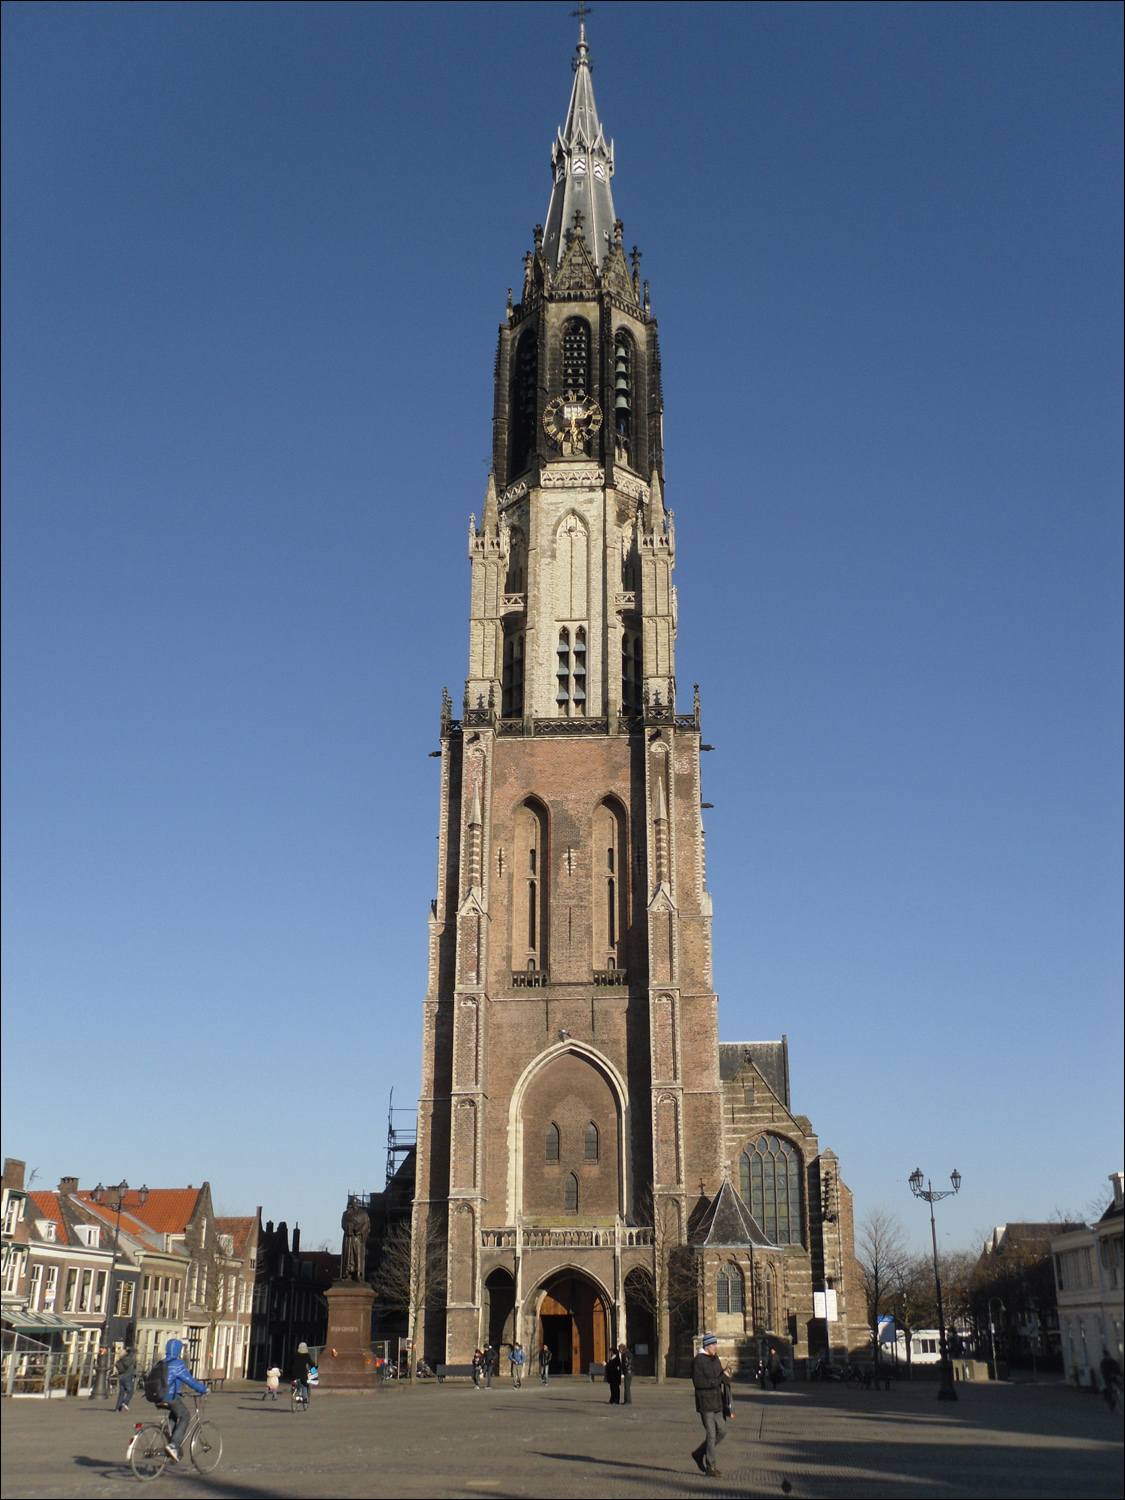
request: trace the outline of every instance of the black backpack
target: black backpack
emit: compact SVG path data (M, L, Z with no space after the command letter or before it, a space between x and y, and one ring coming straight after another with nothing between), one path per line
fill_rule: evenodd
M144 1394L147 1401L157 1404L167 1402L169 1395L169 1387L167 1365L167 1360L161 1360L144 1376Z

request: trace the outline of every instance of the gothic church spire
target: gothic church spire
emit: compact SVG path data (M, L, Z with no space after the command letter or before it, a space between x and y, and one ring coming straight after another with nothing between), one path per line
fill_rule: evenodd
M553 187L545 226L544 251L550 271L556 271L566 249L568 232L573 228L576 211L583 215L582 228L596 265L600 268L613 242L615 215L610 184L614 169L612 141L607 145L597 113L591 78L591 64L583 17L572 67L575 75L567 118L552 147Z

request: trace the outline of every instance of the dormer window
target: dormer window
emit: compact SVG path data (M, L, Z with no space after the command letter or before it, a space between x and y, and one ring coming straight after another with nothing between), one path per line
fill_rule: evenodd
M85 1225L79 1225L77 1231L80 1242L88 1248L98 1248L100 1244L100 1231L97 1226Z

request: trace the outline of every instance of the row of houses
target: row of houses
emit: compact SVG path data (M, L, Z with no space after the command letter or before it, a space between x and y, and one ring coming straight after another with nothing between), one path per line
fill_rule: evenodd
M32 1190L25 1183L25 1163L5 1159L1 1205L2 1251L3 1392L7 1395L66 1395L91 1391L100 1365L109 1370L124 1347L136 1348L142 1369L159 1360L169 1337L181 1338L192 1372L206 1379L261 1378L272 1363L286 1370L298 1341L323 1342L327 1314L323 1293L336 1271L336 1257L321 1253L301 1255L297 1228L290 1239L285 1225L262 1224L260 1208L253 1216L231 1217L214 1214L210 1184L168 1189L82 1188L77 1178L63 1178L54 1190Z

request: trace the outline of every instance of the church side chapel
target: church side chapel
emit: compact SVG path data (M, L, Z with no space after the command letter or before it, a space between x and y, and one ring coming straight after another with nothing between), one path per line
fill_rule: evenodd
M545 224L536 228L518 301L510 293L496 353L492 464L480 522L470 519L469 671L460 718L443 697L438 891L431 912L413 1231L415 1244L441 1247L446 1306L424 1310L420 1342L430 1364L465 1364L485 1341L551 1348L554 1373L584 1374L618 1343L633 1349L638 1373L684 1372L704 1329L717 1333L725 1357L747 1369L774 1346L789 1363L866 1343L864 1299L853 1252L851 1201L836 1160L791 1106L787 1041L721 1043L712 974L712 904L705 877L699 690L686 713L676 703L675 527L664 498L660 357L650 295L613 204L614 153L597 116L583 17L567 119L551 147L552 189Z

